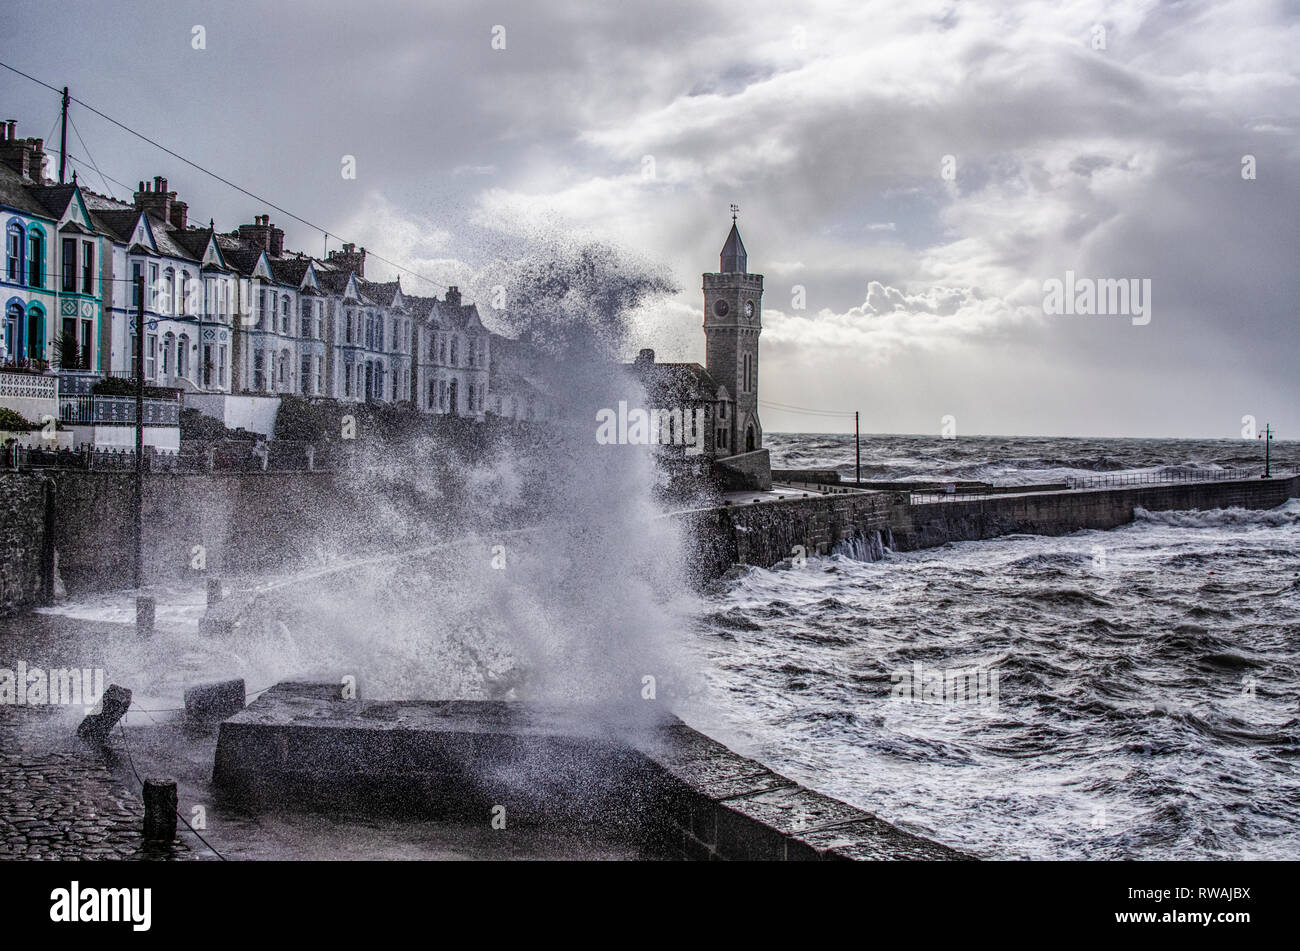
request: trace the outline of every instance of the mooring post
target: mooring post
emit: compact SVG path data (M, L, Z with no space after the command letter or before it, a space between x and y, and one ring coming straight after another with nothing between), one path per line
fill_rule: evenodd
M137 636L148 637L154 633L156 610L156 600L152 597L142 596L136 599L136 622Z
M130 690L112 683L104 693L99 704L100 712L87 715L77 729L77 736L82 739L101 744L105 743L111 730L127 711L131 702L132 694Z
M178 797L176 781L162 779L146 779L143 784L143 797L145 810L143 828L144 840L153 843L172 843L176 838Z
M206 595L207 605L210 607L220 602L223 597L222 585L219 578L208 578L206 582Z

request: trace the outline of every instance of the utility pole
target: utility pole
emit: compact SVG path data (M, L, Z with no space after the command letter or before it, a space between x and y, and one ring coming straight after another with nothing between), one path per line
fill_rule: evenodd
M856 459L855 466L855 482L861 483L860 460L860 430L859 419L860 415L859 411L855 411L855 455Z
M1260 436L1265 440L1266 450L1266 466L1264 475L1261 477L1266 479L1271 478L1271 474L1270 445L1272 440L1271 425L1266 423L1266 432Z
M62 91L61 128L61 142L59 168L59 185L64 184L67 152L67 140L66 136L68 119L69 89L65 86Z
M136 317L136 333L137 341L135 365L136 385L135 481L134 502L134 554L133 571L134 587L141 588L143 579L142 562L142 514L144 479L144 359L145 337L145 278L142 274L135 277L134 285L137 298Z

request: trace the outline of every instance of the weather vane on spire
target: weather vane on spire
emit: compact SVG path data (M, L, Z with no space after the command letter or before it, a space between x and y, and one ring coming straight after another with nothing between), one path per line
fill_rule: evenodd
M738 212L739 212L739 205L732 203L730 206L731 213L732 211L733 224L735 224Z

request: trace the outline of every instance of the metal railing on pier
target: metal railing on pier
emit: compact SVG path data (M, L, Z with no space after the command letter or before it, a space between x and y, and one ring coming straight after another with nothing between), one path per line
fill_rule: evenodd
M1217 469L1184 469L1155 472L1117 472L1099 476L1067 479L1068 491L1204 482L1236 481L1259 479L1263 474L1263 468L1243 468ZM1016 492L1005 487L999 492L911 492L910 497L912 504L925 504L968 501L1002 497ZM1275 479L1292 474L1275 468L1272 474ZM1032 486L1026 486L1024 495L1044 491Z

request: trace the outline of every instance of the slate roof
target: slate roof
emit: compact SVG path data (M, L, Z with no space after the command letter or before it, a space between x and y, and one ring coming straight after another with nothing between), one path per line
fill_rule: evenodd
M102 230L120 243L125 243L130 239L139 218L139 212L133 208L121 209L90 209L92 221Z
M182 247L195 259L202 260L207 248L211 234L209 228L189 228L182 230L170 230L170 237L174 242Z
M268 258L272 277L279 283L300 287L311 262L311 258L303 257Z
M747 254L736 225L734 221L720 255L720 271L725 273L730 272L747 272Z
M317 267L317 275L320 286L323 292L334 295L342 295L346 288L351 272L322 267L318 262Z
M433 313L437 300L431 297L403 296L408 312L415 320L427 321Z
M367 281L359 278L358 285L360 290L366 298L381 306L390 306L393 302L400 287L400 281L385 282L381 283Z
M712 401L717 399L719 386L703 366L697 363L660 363L638 362L627 365L643 384L648 399L661 405L672 405L700 401Z
M59 216L52 213L36 195L42 189L6 166L0 166L0 203L22 213L48 220L56 220Z

